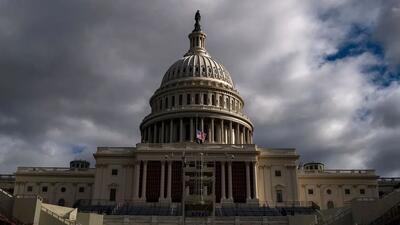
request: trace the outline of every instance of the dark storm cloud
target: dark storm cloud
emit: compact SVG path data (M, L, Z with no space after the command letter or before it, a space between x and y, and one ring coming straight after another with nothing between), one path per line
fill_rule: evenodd
M170 65L187 51L188 43L187 35L193 28L193 14L199 8L202 13L202 26L207 35L207 50L226 66L231 73L238 89L246 100L246 110L256 126L255 140L257 144L268 147L296 147L301 155L301 161L320 160L328 163L329 167L373 167L386 174L400 174L392 157L387 167L377 165L389 156L395 156L396 134L400 119L396 116L398 109L390 107L396 100L397 87L393 86L384 93L368 82L364 73L364 67L379 62L373 55L366 53L332 62L324 62L324 56L335 53L350 31L352 24L363 24L369 26L380 20L378 2L371 1L361 4L354 1L323 1L319 2L277 1L228 2L182 1L54 1L26 2L8 1L0 3L0 171L14 171L17 165L66 165L71 158L78 157L91 159L96 146L108 145L131 146L139 141L138 127L142 118L149 112L148 100L160 83L163 75ZM357 116L361 109L369 113L362 120ZM375 154L377 149L385 154Z

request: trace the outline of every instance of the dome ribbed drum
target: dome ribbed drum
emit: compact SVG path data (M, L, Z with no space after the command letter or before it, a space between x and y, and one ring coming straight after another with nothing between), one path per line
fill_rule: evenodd
M196 141L204 143L231 144L252 144L253 126L250 120L244 115L243 110L244 102L236 89L229 73L223 65L211 57L205 48L205 44L206 34L201 31L200 24L196 22L194 31L189 34L190 46L189 50L182 58L177 61L168 69L163 78L160 86L150 99L151 113L144 118L140 126L142 136L141 141L145 143L163 143L192 142Z

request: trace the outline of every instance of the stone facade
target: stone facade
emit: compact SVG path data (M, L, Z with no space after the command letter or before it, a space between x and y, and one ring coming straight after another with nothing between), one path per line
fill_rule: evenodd
M378 197L378 185L377 180L378 176L376 175L374 170L325 170L323 164L319 163L309 163L298 170L299 197L303 201L311 201L317 204L323 209L338 207L342 207L350 204L351 200L361 197L376 198Z
M16 174L15 186L14 191L14 195L40 195L45 203L53 204L72 207L81 199L92 199L92 192L95 174L95 169L91 168L67 168L45 167L18 167Z

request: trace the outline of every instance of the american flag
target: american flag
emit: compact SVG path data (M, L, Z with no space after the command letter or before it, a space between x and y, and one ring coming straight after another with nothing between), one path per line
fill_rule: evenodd
M201 140L201 142L204 142L206 138L206 133L200 130L196 130L196 138L199 140Z

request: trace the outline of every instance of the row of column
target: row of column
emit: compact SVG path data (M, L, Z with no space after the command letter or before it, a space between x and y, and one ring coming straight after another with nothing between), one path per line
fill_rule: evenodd
M160 196L159 201L164 201L171 202L172 176L172 165L173 161L165 161L161 161L160 191ZM232 162L230 161L226 162L222 160L221 165L221 202L228 201L233 201L233 191L232 180L233 176L232 171ZM143 165L142 176L140 176L140 161L135 165L134 190L134 200L138 201L146 201L146 192L147 170L147 161L143 161ZM246 162L246 200L258 199L257 176L257 163ZM165 171L166 162L167 162L167 187L165 187L165 181L166 176ZM141 191L141 195L139 195L140 183L142 184ZM228 176L228 182L226 185L226 176ZM167 194L165 197L165 188L167 189ZM227 171L225 171L226 166L224 165L227 163ZM139 182L140 177L142 178L142 182ZM228 192L226 196L226 188ZM251 176L254 179L250 179Z
M229 201L233 201L232 180L232 162L230 161L226 162L222 161L221 164L221 202L223 202L227 200ZM256 163L246 162L246 198L247 200L258 199L257 177L257 167ZM227 173L228 179L228 184L226 184L225 185L226 179L225 163L229 164L228 165ZM226 185L228 190L228 195L226 195ZM252 178L254 179L249 179L251 178L251 174L249 173L252 173ZM250 185L251 183L252 181L252 185Z
M140 162L136 163L135 167L135 171L134 182L135 183L134 190L134 200L137 200L146 201L146 193L147 171L147 161L143 161L143 167L142 174L140 174L141 170L140 171L141 164ZM167 161L168 172L167 173L167 194L166 196L164 195L165 191L165 167L166 161L161 161L161 168L160 189L160 201L170 201L171 199L172 177L172 165L173 161ZM140 188L140 184L142 185L141 190L141 194L139 195ZM143 178L141 182L139 181L140 177Z
M215 93L202 93L194 93L180 94L165 96L159 98L155 100L151 103L152 111L153 113L162 111L165 109L169 109L174 107L192 105L197 105L214 106L228 110L228 111L241 112L242 106L242 102L233 96Z
M244 125L227 120L211 118L181 118L176 120L172 119L155 123L146 127L142 131L142 142L149 143L169 143L189 141L193 142L196 137L196 129L200 130L206 133L206 142L210 143L227 144L253 144L253 138L252 131ZM187 136L190 138L187 140Z

